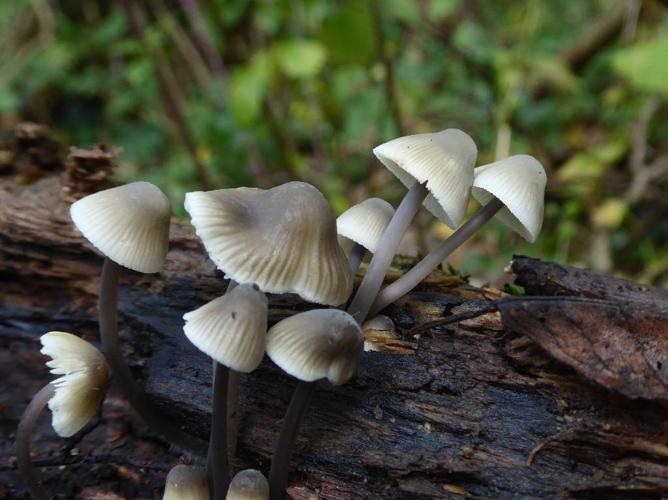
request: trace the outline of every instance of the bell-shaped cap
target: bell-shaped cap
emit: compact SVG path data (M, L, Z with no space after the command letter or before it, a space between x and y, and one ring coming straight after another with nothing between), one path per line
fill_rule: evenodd
M264 354L267 330L268 302L266 296L250 284L237 286L228 293L183 316L185 321L184 332L188 339L199 349L219 363L239 372L251 372L261 363Z
M127 268L144 273L155 273L162 267L168 250L170 219L171 213L169 200L157 186L147 182L135 182L95 193L74 202L70 209L71 218L76 226L86 239L108 258Z
M172 468L167 475L163 500L210 500L205 470L201 467L185 465L179 464Z
M465 215L473 181L473 171L477 154L477 147L469 135L458 129L447 129L440 132L420 134L401 137L378 146L373 151L378 158L405 186L410 188L415 182L424 183L430 192L424 203L425 207L443 222L452 228L458 227Z
M53 331L42 335L40 339L42 346L41 353L52 358L47 364L52 374L63 375L51 383L55 388L55 393L47 405L52 412L52 425L57 434L62 437L70 437L82 429L94 416L106 389L109 371L104 357L101 352L89 343L70 333Z
M337 218L337 230L339 235L349 239L361 245L372 253L376 252L377 246L394 214L394 208L385 200L378 198L370 198L348 209Z
M515 155L475 169L475 177L473 187L473 197L484 205L496 197L505 205L498 213L498 218L531 243L535 241L542 227L544 210L544 196L547 178L544 168L534 157L527 155Z
M226 498L226 500L269 500L269 485L267 480L260 471L253 469L247 469L241 471L235 475L230 484Z
M230 278L240 283L256 283L262 291L269 293L296 293L306 300L322 304L337 305L346 301L352 290L352 278L346 257L337 240L336 223L331 207L324 197L315 187L303 182L290 182L268 190L248 188L225 189L206 192L192 192L186 194L185 207L191 217L197 233L214 263Z
M333 384L338 385L345 383L355 374L363 348L363 335L359 326L352 316L343 311L335 309L318 309L297 314L281 321L272 327L267 334L267 353L272 360L287 373L303 381L309 382L326 378Z

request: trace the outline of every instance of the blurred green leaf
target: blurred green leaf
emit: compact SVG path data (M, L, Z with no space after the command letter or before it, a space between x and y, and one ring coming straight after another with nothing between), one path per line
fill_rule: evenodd
M325 19L322 27L321 38L332 58L340 62L368 64L375 58L376 50L375 28L369 1L345 0L333 3L335 7L332 13Z
M274 53L278 66L287 76L295 78L307 78L315 76L320 72L326 61L326 48L319 42L311 40L289 40L277 43L274 47Z
M269 86L273 69L272 60L266 52L260 52L244 67L237 69L231 76L227 92L227 101L233 117L242 125L249 125L259 117Z
M652 92L659 92L668 96L668 32L662 32L655 39L620 50L615 54L612 60L614 69L628 80L630 84L641 90Z

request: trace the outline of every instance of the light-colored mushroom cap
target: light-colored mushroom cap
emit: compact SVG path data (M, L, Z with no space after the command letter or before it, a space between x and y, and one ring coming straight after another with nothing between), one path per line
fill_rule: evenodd
M476 168L473 189L473 197L484 205L496 197L505 205L498 213L498 218L530 242L534 242L540 232L543 223L544 201L544 196L547 178L544 168L536 159L528 155L515 155L493 163Z
M147 182L134 182L129 184L101 191L85 197L71 205L70 214L73 222L86 239L108 258L127 268L144 273L155 273L162 267L168 250L169 230L171 213L169 200L158 187Z
M238 285L228 293L183 316L185 321L184 332L188 339L199 349L218 362L234 370L247 373L253 371L260 363L264 354L267 329L268 303L266 296L251 285Z
M209 494L205 471L202 467L183 465L180 464L172 468L167 475L163 500L209 500Z
M351 240L361 245L372 253L375 253L378 244L394 213L394 208L385 200L378 198L370 198L348 209L337 218L337 228L338 234Z
M266 478L260 471L252 469L247 469L241 471L235 475L230 484L226 498L226 500L269 500L269 485Z
M378 146L373 151L378 158L405 186L410 188L415 182L424 183L430 192L424 203L425 207L443 222L452 228L457 227L465 215L473 181L473 170L477 154L477 147L469 135L458 129L447 129L440 132L412 135L398 138Z
M197 233L215 264L232 279L240 283L255 283L266 293L296 293L306 300L322 304L337 305L346 301L352 290L352 278L346 257L337 240L335 219L329 203L315 187L301 182L290 182L268 190L241 188L187 193L184 206L190 214Z
M363 348L363 337L361 329L352 316L343 311L335 309L318 309L297 314L281 321L272 327L267 334L267 353L273 361L287 373L303 381L309 382L325 378L337 386L348 381L356 371Z
M75 434L85 426L95 414L106 388L109 373L107 364L101 352L89 343L70 333L53 331L42 335L40 339L42 346L41 353L52 358L47 364L52 374L64 375L52 382L55 388L55 393L47 405L52 412L52 425L57 434L62 437L69 437Z

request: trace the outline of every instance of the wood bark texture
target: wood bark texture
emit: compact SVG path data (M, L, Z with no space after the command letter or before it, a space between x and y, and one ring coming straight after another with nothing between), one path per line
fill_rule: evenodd
M342 387L319 384L306 415L291 464L289 495L298 499L395 498L595 498L660 498L668 494L668 437L665 406L658 402L634 400L603 389L547 355L535 342L515 331L505 331L497 313L422 333L418 338L404 337L411 328L502 296L498 291L471 287L458 278L435 271L421 287L386 310L399 329L396 337L380 341L382 352L365 352L357 378ZM25 494L13 462L13 431L31 396L50 378L39 350L38 336L50 330L70 331L96 343L96 304L102 259L70 224L67 201L76 197L66 174L50 172L28 184L18 184L13 171L0 178L0 423L1 433L0 498L20 497ZM186 222L174 219L166 267L156 275L142 275L126 270L121 279L119 312L125 353L135 374L167 418L181 422L185 430L206 440L209 428L211 361L189 343L182 332L183 314L224 293L226 284ZM57 440L45 415L35 433L35 464L48 490L66 498L160 498L166 472L177 463L201 462L199 457L184 456L155 437L136 418L112 386L98 419L84 433L68 440ZM266 359L255 373L241 376L241 426L235 470L252 466L268 473L272 451L295 381ZM620 308L629 306L618 285L634 294L635 285L523 257L512 268L530 294L547 295L557 293L620 300ZM270 323L313 306L293 296L270 297ZM643 292L654 300L665 301L665 292Z

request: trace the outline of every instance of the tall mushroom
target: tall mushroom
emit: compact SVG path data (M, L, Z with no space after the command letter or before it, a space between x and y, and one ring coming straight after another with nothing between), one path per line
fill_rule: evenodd
M543 224L544 196L547 178L542 165L530 155L515 155L475 169L475 177L473 187L473 195L484 207L440 245L432 251L407 273L380 292L371 309L371 314L375 314L414 288L449 255L475 233L483 224L496 215L506 224L532 244L536 239Z
M50 332L40 337L43 348L40 352L52 358L47 364L53 374L62 376L44 387L34 396L20 420L16 434L16 443L17 459L19 470L30 493L36 499L47 499L33 473L30 455L30 438L35 423L42 410L47 404L52 413L52 425L57 434L62 437L70 437L80 431L94 415L106 390L108 375L108 367L104 357L95 347L73 334L64 332Z
M163 497L163 500L209 500L210 496L208 490L205 471L201 467L179 464L172 468L167 475Z
M296 293L306 300L326 305L338 305L346 301L352 291L352 278L344 252L337 243L336 222L329 203L315 187L302 182L290 182L268 190L248 188L224 189L206 192L191 192L186 195L185 205L197 233L214 263L232 280L239 283L255 284L265 293ZM227 403L221 400L222 396L217 390L213 395L215 407L223 408ZM218 363L215 372L221 373L228 369ZM213 449L213 453L221 453L226 451Z
M227 399L228 374L232 371L248 373L254 370L261 363L265 350L268 309L266 295L247 284L237 286L224 295L185 315L184 333L193 344L216 362L215 367L221 366L226 368L216 371L214 378L214 402L219 404L213 405L209 451L208 474L215 498L224 498L229 482L228 447L226 425L227 413L224 403Z
M457 226L464 217L473 180L473 168L478 150L470 136L458 129L447 129L440 132L402 137L376 147L374 153L382 163L410 189L400 204L388 226L368 267L365 276L350 305L348 311L361 323L365 320L403 236L422 203L435 215L452 228Z
M394 208L385 200L378 198L369 198L345 211L337 219L337 231L340 236L353 241L353 246L348 258L353 276L355 275L367 250L372 253L376 252L379 243L394 213Z
M285 416L280 436L272 460L269 480L272 500L283 500L288 480L289 461L300 424L309 398L313 390L315 381L325 378L335 385L344 384L355 374L363 348L363 334L356 320L346 312L334 309L317 309L294 315L274 325L267 334L267 354L283 370L299 380Z
M267 480L260 471L253 469L247 469L241 471L235 475L230 484L228 492L225 500L269 500L269 486Z
M121 266L143 273L155 273L162 267L167 253L171 212L169 201L159 188L147 182L136 182L102 191L84 197L71 205L70 214L75 225L87 240L105 256L101 279L99 303L99 325L102 349L121 390L137 413L153 430L180 447L200 453L204 447L203 443L165 420L146 399L143 390L136 383L129 368L123 358L119 344L117 318L118 284Z

